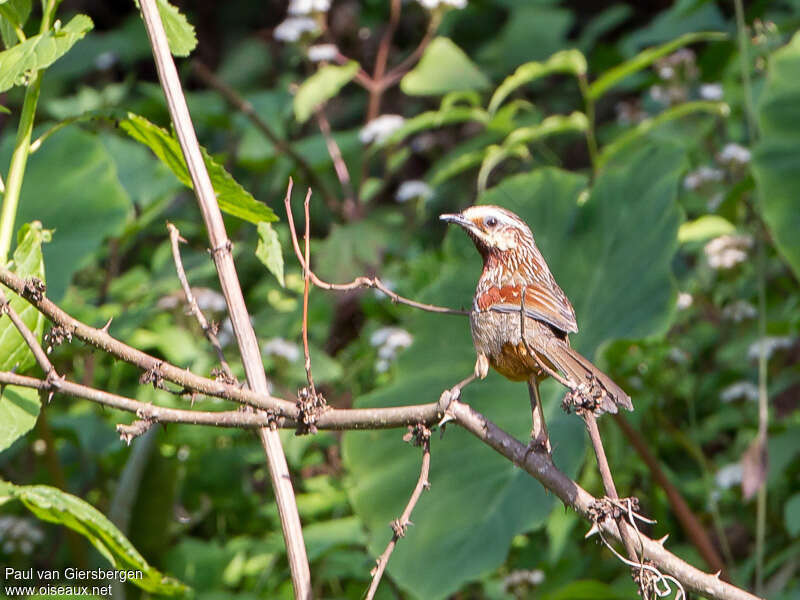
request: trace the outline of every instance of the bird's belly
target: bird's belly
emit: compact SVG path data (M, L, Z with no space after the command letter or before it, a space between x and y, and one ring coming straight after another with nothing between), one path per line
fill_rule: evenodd
M541 369L535 357L531 356L526 345L522 340L518 314L501 313L492 311L473 311L470 315L471 331L475 348L478 353L486 355L492 367L502 375L513 381L526 381L533 375L541 376ZM530 337L530 333L526 330L526 338Z

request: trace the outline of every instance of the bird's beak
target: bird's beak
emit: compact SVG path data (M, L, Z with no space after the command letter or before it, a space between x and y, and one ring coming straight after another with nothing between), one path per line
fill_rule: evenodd
M473 222L467 219L461 214L457 213L458 214L444 214L440 215L440 220L447 222L456 224L466 229L473 229L475 226Z

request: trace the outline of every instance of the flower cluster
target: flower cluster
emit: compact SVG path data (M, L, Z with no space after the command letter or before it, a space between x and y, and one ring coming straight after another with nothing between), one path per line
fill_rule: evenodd
M2 540L2 549L5 554L11 555L17 552L28 555L32 554L34 547L43 541L44 535L31 519L23 518L15 516L4 516L0 518L0 540Z
M718 270L723 269L729 269L746 260L747 256L747 250L752 246L753 242L752 237L748 235L738 235L726 234L713 239L705 245L704 250L708 262L711 267Z
M386 140L403 125L405 121L402 116L394 114L384 114L370 121L363 127L359 133L359 139L364 144L376 143L379 144Z
M655 85L650 88L650 95L653 100L661 104L671 106L685 102L689 97L689 84L697 79L699 72L696 62L696 56L692 50L684 48L658 60L655 65L656 71L663 83Z
M275 356L280 357L290 362L295 362L299 360L301 356L301 351L298 345L283 338L276 337L268 340L262 345L262 354L265 356Z
M387 371L391 363L396 357L400 350L407 348L413 343L413 336L407 331L401 328L393 327L385 327L375 331L370 338L370 344L378 349L378 360L376 361L375 368L377 372L383 372Z
M749 346L747 354L749 360L755 360L759 358L763 349L767 359L769 359L775 351L789 349L794 345L795 339L788 336L767 336Z
M396 202L403 203L413 199L418 199L426 200L431 197L432 193L431 187L423 181L417 180L404 181L399 187L395 195Z
M741 381L730 385L723 389L720 394L720 399L724 402L728 403L740 399L755 401L759 398L759 393L757 386L751 382L747 381Z

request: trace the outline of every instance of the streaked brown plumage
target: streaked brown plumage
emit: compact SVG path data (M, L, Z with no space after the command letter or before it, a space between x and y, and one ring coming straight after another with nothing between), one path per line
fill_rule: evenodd
M538 381L548 376L548 370L562 374L572 385L600 388L598 412L617 412L617 405L633 411L629 396L603 372L569 346L568 334L578 332L574 310L568 299L555 280L537 247L530 229L517 215L501 207L486 205L470 207L458 214L442 215L440 219L460 225L471 238L483 259L484 267L477 286L470 317L472 336L477 353L476 374L485 378L489 364L501 374L514 381L529 381L532 405L538 402ZM520 317L523 307L525 315L523 323Z

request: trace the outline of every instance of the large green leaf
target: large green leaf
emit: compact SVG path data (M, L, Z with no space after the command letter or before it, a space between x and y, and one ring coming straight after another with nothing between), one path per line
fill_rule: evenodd
M585 75L587 68L586 59L580 51L571 49L561 51L551 56L548 60L543 62L533 61L524 64L517 68L513 74L507 77L494 93L489 104L489 112L493 114L510 94L519 87L542 77L555 73L566 73L578 76Z
M358 71L360 65L355 61L350 61L343 65L325 65L320 68L300 85L294 98L293 105L297 121L303 123L311 116L316 108L326 102L337 94L341 88L351 81Z
M48 269L48 296L57 301L61 298L74 272L82 267L106 237L117 235L122 229L131 211L130 199L118 179L114 163L98 137L74 127L67 127L53 134L29 160L22 189L18 218L19 222L38 220L47 228L54 230L53 241L44 247L44 256ZM6 138L1 157L10 155L13 140Z
M32 5L32 0L6 0L0 3L0 35L6 48L14 46L19 40L17 35L17 31L22 29L30 16Z
M0 53L0 93L14 86L24 84L31 74L49 66L64 54L93 27L92 19L84 15L76 15L65 25L58 30L52 29L45 33L34 36Z
M266 205L258 201L237 182L233 178L221 165L208 155L207 151L201 147L205 164L209 174L221 210L238 218L257 224L262 221L270 222L278 220L276 214ZM164 129L157 126L141 116L129 113L128 118L120 121L120 128L137 141L147 146L175 175L185 186L192 188L192 182L179 144L176 138Z
M649 336L666 330L675 296L669 267L676 248L680 210L675 202L684 154L670 147L644 149L624 166L613 166L601 174L586 204L578 203L588 181L582 176L550 168L510 178L483 195L480 201L506 206L532 225L540 247L559 282L575 304L581 333L572 337L576 346L590 358L606 340ZM399 585L422 598L441 598L503 562L513 535L544 525L553 501L536 481L457 428L432 440L430 490L424 493L411 518L415 524L395 551L387 569ZM392 384L356 401L357 406L389 406L436 400L440 392L471 372L475 358L466 318L410 312L403 325L415 336L413 345L397 360ZM398 432L373 431L344 434L343 458L353 477L349 492L355 511L369 529L369 551L378 554L391 534L387 523L400 514L419 472L419 449L403 446ZM530 419L526 386L506 381L493 372L488 379L465 388L462 399L522 440L529 435ZM469 306L480 271L480 258L463 232L455 230L448 233L446 258L438 280L423 296L423 300L453 306ZM563 414L554 399L564 392L550 382L543 389L557 466L574 475L583 455L584 439L580 418Z
M591 99L596 100L612 87L616 85L629 76L649 66L661 57L665 56L686 45L702 41L717 41L726 39L728 35L722 32L697 32L683 35L676 39L664 44L644 50L629 60L607 71L589 86L588 95Z
M455 91L482 90L488 87L489 81L465 53L448 38L438 37L429 44L419 62L415 67L403 77L400 84L402 91L409 95L441 95Z
M34 426L40 410L39 394L34 390L6 385L0 392L0 451L5 449ZM18 235L18 244L13 257L12 269L21 277L35 277L44 281L45 273L41 247L42 243L50 240L51 232L43 229L39 221L22 226ZM0 370L7 371L14 370L18 372L26 370L35 364L32 352L8 317L0 317ZM37 338L41 339L45 319L32 305L9 290L2 290L11 306Z
M754 151L753 168L762 216L767 224L778 249L788 262L796 276L800 279L800 239L797 234L800 229L800 204L797 199L797 192L800 180L800 83L797 74L800 69L800 34L796 34L788 44L770 56L766 85L758 103L758 121L761 133L761 140Z
M100 512L82 499L53 487L42 485L20 486L0 481L0 497L8 496L19 500L40 519L66 526L87 538L92 544L111 564L116 570L140 570L144 576L140 579L130 577L129 582L148 592L161 595L182 595L189 591L187 587L178 581L164 575L148 564L125 536Z

